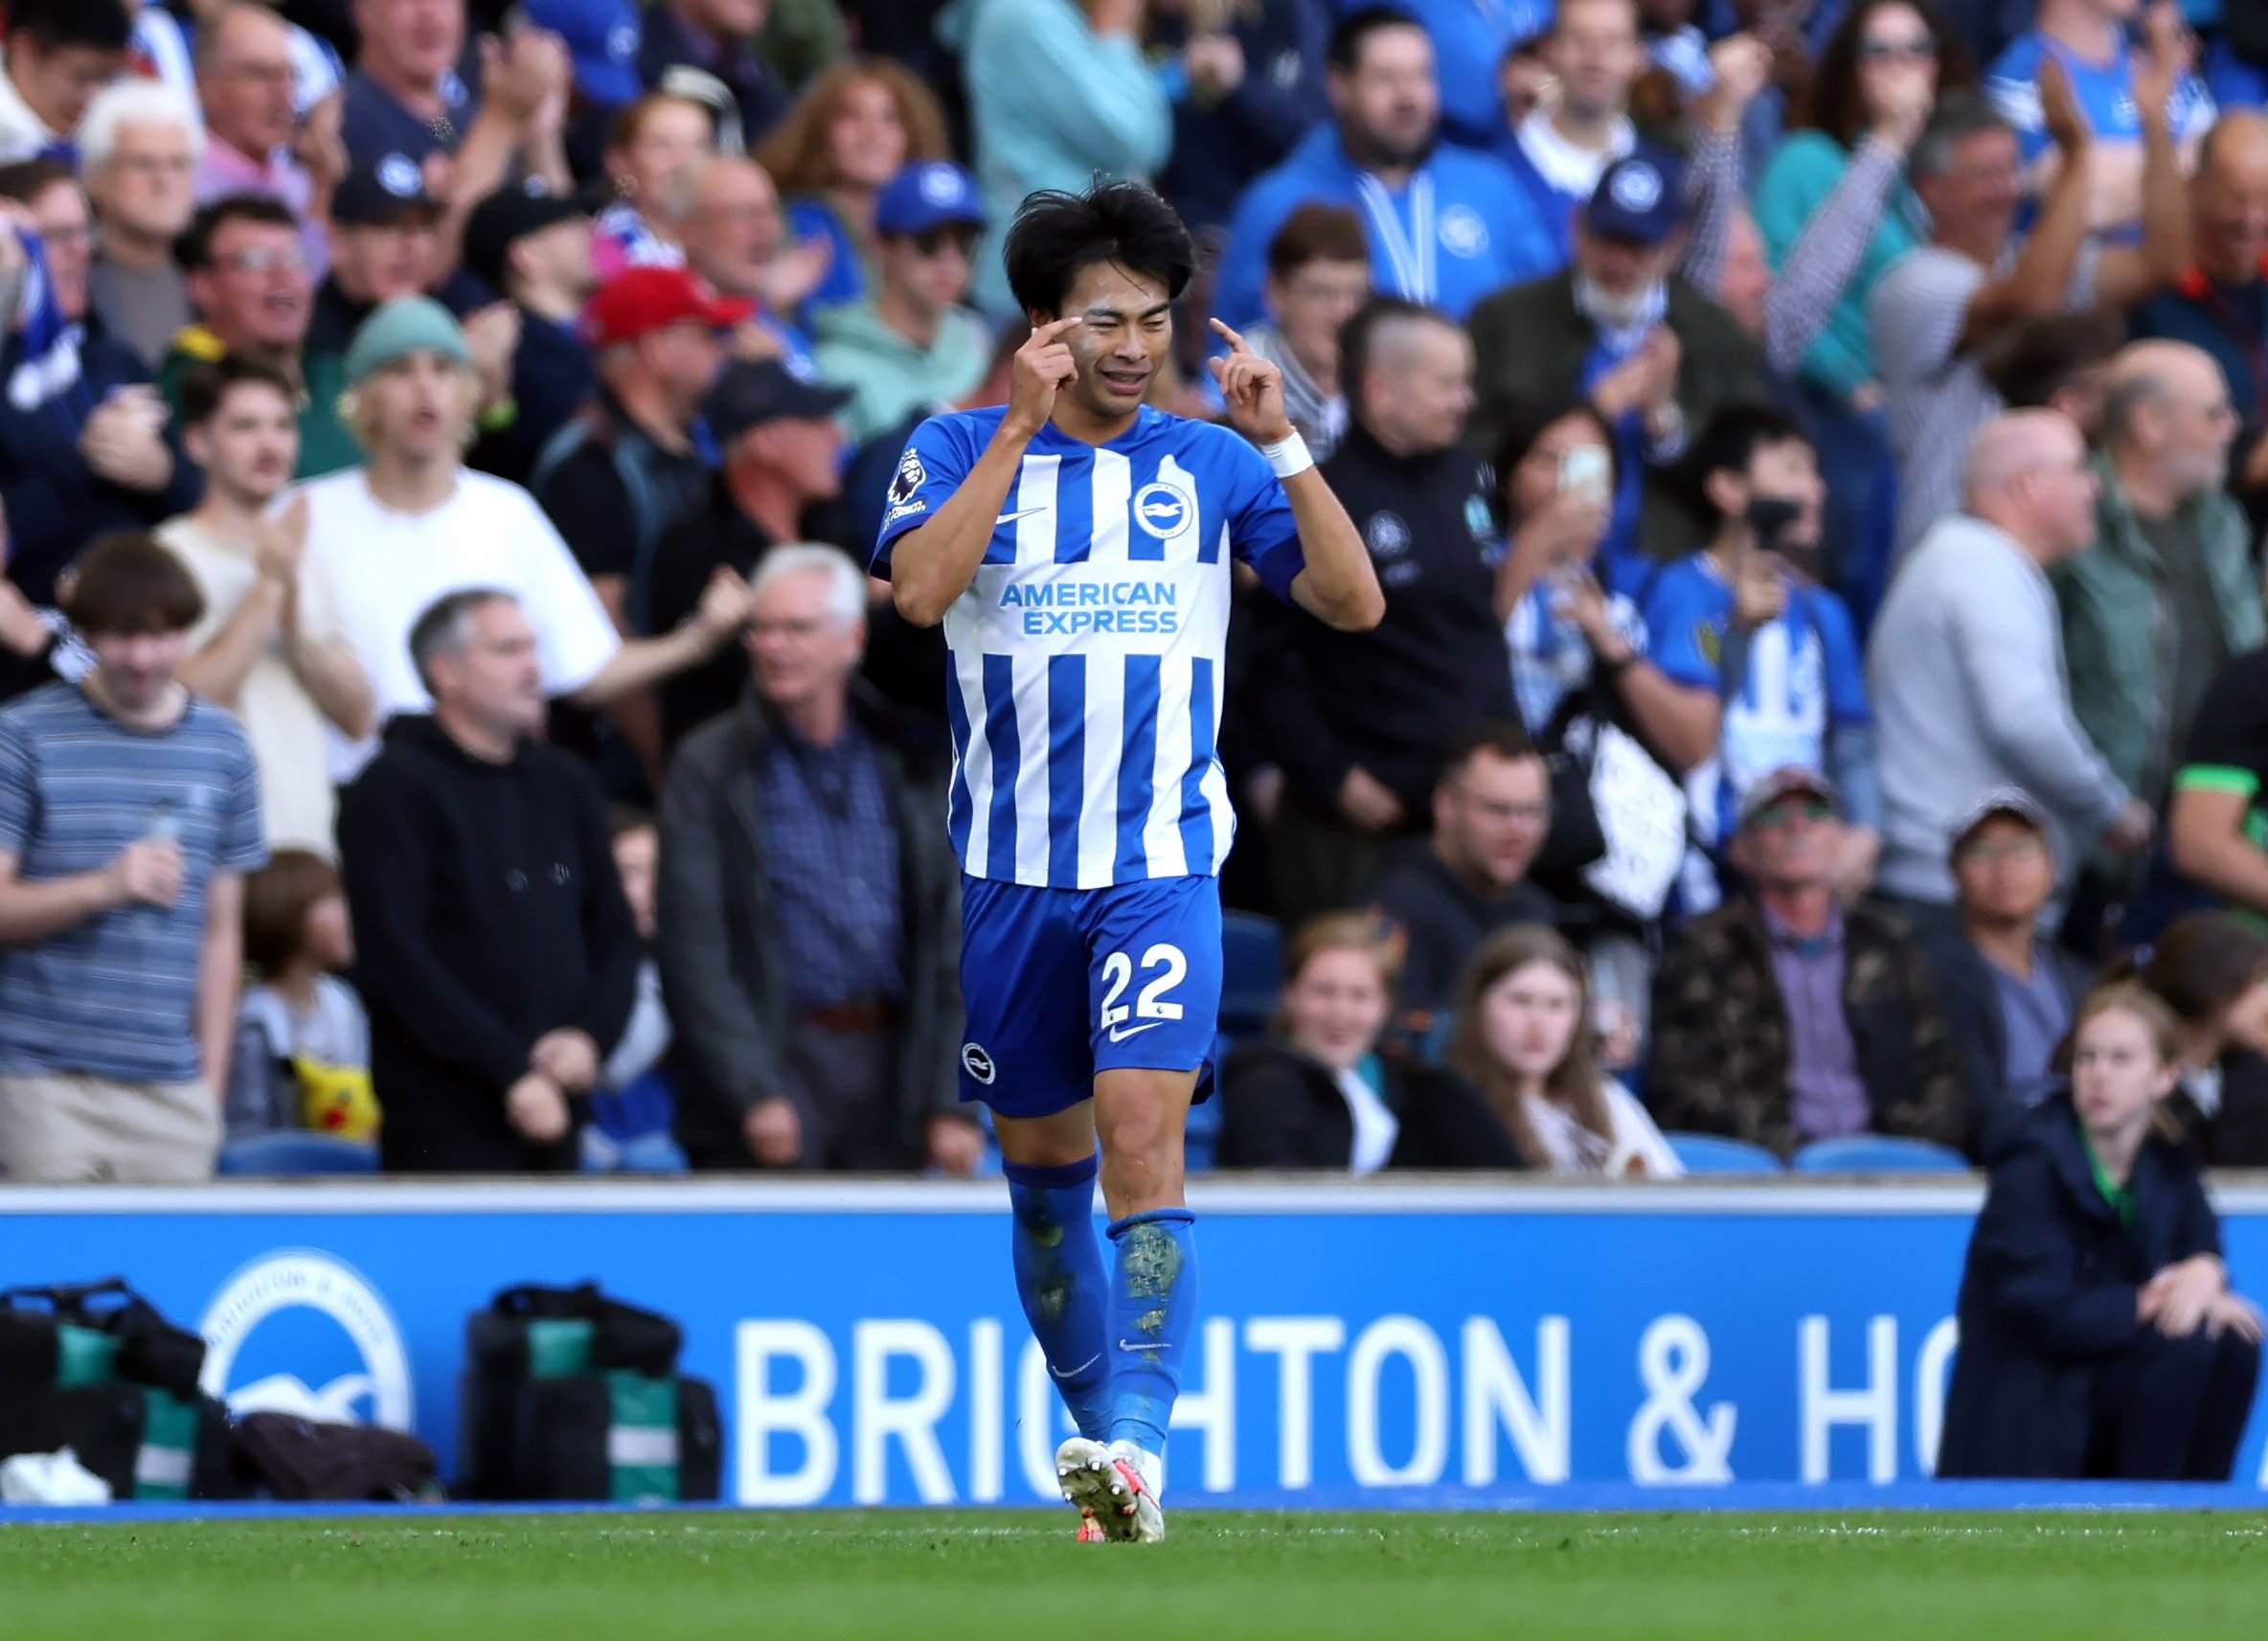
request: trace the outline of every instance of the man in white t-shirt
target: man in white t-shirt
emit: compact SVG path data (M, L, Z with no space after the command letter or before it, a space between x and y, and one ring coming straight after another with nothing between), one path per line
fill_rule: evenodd
M557 532L523 489L465 467L461 462L479 389L463 331L445 310L426 297L410 296L384 303L364 322L345 360L349 396L342 413L367 454L367 465L306 484L312 550L338 593L345 632L375 686L378 718L424 710L430 700L408 652L409 632L419 614L447 593L484 586L510 593L535 627L545 692L584 708L602 708L707 659L735 636L747 616L747 586L729 572L719 572L692 617L668 635L624 642ZM330 773L341 783L351 778L375 750L375 741L334 738Z
M263 818L270 849L301 848L331 858L335 801L327 766L327 731L351 740L370 735L375 726L373 690L361 665L342 634L338 604L328 578L307 553L307 508L299 501L279 515L272 505L289 483L299 451L297 383L273 363L238 353L192 373L183 382L181 417L188 452L207 475L206 496L196 509L168 521L154 534L189 569L204 599L204 613L190 633L191 655L178 673L184 684L238 716L260 766Z

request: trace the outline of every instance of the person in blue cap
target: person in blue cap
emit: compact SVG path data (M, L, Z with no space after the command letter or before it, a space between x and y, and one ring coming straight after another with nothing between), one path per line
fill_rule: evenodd
M971 248L987 222L974 179L964 168L943 160L907 166L881 192L874 210L880 282L869 298L819 312L816 361L822 378L852 390L843 422L854 442L899 422L918 406L957 400L987 374L992 336L981 318L960 304L971 284Z

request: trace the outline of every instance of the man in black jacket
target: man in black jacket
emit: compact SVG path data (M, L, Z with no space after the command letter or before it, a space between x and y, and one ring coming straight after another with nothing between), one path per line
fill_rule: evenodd
M941 825L946 774L942 747L913 740L880 698L852 681L864 638L865 578L848 555L827 546L774 547L756 574L749 641L755 686L737 711L712 721L682 743L662 797L658 955L676 1042L685 1059L677 1134L695 1168L971 1171L983 1153L983 1134L960 1107L959 873Z
M1492 609L1494 565L1499 558L1486 467L1459 444L1472 399L1470 344L1446 315L1399 299L1378 298L1355 314L1342 340L1342 378L1349 392L1350 426L1322 472L1363 536L1388 601L1386 618L1372 630L1344 633L1262 602L1251 676L1264 681L1260 711L1271 755L1287 776L1274 841L1277 912L1287 923L1350 904L1398 835L1424 830L1446 747L1481 719L1516 719L1506 638Z
M435 705L431 716L397 717L388 728L384 748L343 797L338 826L344 881L356 932L356 981L371 1015L373 1080L384 1115L380 1156L387 1171L493 1173L573 1169L577 1159L573 1097L588 1091L627 1021L643 949L613 863L606 812L595 783L574 759L533 739L544 722L545 703L534 631L510 595L476 588L441 598L413 626L410 651Z

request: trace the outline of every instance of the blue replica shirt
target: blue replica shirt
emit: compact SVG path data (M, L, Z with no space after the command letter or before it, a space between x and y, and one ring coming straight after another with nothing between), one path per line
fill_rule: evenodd
M360 69L347 76L341 111L341 138L355 166L376 169L389 187L407 184L413 172L435 151L453 155L479 113L478 98L455 71L444 76L441 91L445 109L443 118L430 123L410 111Z
M2239 57L2225 39L2213 45L2209 55L2207 69L2209 89L2217 108L2259 108L2268 104L2268 67L2257 66Z
M1304 566L1287 496L1260 453L1229 429L1144 408L1128 432L1099 447L1046 425L1031 443L974 581L944 617L950 673L945 698L957 756L949 805L949 833L968 876L1033 886L1089 889L1157 877L1216 875L1228 852L1236 824L1216 749L1234 558L1250 564L1280 598ZM979 460L1006 411L996 408L934 416L916 428L892 483L873 569L887 578L895 539L928 521Z
M1562 264L1554 234L1503 162L1488 154L1446 144L1439 145L1400 190L1392 190L1348 158L1335 127L1327 122L1308 134L1282 163L1251 185L1232 219L1214 299L1215 310L1227 324L1240 328L1260 319L1268 245L1291 213L1307 203L1340 204L1364 220L1374 290L1438 306L1461 320L1480 299L1504 286L1545 276Z
M2079 108L2096 138L2111 147L2138 148L2142 139L2142 118L2131 95L2131 69L2127 48L2122 38L2112 59L2093 62L2034 31L2017 37L1993 64L1984 86L1996 107L2019 132L2028 165L2050 147L2036 80L2041 63L2052 53L2069 73ZM2215 119L2215 104L2202 80L2187 72L2176 80L2168 110L2170 129L2177 143L2202 134Z
M1846 605L1834 593L1792 579L1789 600L1782 614L1751 635L1744 688L1725 703L1717 755L1688 775L1688 792L1703 841L1712 844L1732 836L1740 798L1755 782L1781 767L1800 766L1826 774L1828 733L1834 726L1871 722L1861 653ZM1735 606L1733 587L1707 554L1696 554L1666 567L1655 581L1643 610L1650 660L1676 684L1722 693L1720 659Z

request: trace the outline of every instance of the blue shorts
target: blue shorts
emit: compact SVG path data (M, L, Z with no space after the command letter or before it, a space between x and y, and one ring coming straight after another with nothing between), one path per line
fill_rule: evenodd
M1217 878L1177 876L1090 890L1046 888L964 877L961 973L967 1025L961 1059L960 1097L1011 1117L1050 1116L1091 1097L1095 1073L1112 1069L1198 1070L1204 1098L1215 1040L1222 984L1222 925Z

